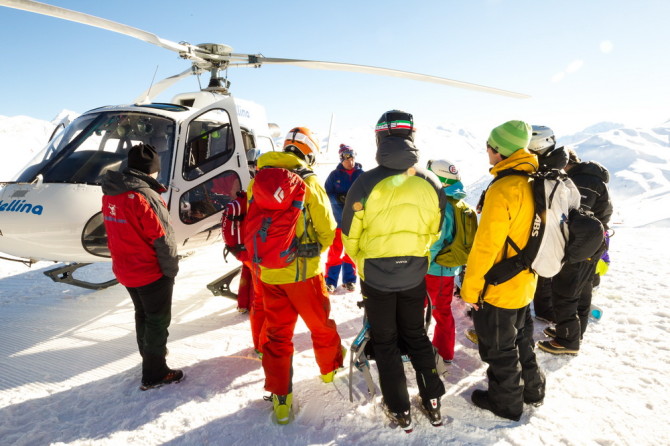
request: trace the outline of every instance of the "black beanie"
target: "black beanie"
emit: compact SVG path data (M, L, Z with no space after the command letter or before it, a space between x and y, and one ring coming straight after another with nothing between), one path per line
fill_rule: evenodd
M128 153L128 167L147 174L152 174L160 171L160 159L154 147L148 144L139 144L132 147Z

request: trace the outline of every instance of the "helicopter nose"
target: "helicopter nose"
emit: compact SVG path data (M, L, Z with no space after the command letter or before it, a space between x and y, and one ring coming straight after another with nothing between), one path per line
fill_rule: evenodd
M95 215L100 213L102 192L99 186L75 184L8 184L0 190L0 252L22 258L59 261L86 262L105 260L102 253L95 254L86 250L83 245L85 227L91 228L95 225L87 225Z

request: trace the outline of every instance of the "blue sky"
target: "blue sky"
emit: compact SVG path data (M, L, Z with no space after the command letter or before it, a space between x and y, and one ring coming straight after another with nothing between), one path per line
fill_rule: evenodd
M339 128L374 124L383 111L398 107L414 114L417 126L453 123L464 128L487 129L512 118L551 126L559 136L605 120L633 125L654 126L670 119L670 63L668 57L670 2L659 0L635 2L619 0L508 1L504 0L434 1L343 1L335 2L294 1L52 0L51 4L91 14L136 27L173 41L226 43L240 53L261 53L268 57L299 58L379 66L439 76L530 94L533 98L521 100L414 81L360 74L266 65L259 69L233 68L229 71L233 95L264 104L270 120L279 123L284 132L294 125L305 125L321 133L327 132L332 113ZM157 68L157 80L184 71L189 64L169 51L123 35L28 12L0 7L0 39L4 42L0 67L0 116L26 115L51 120L62 108L82 112L97 106L130 102L149 85ZM199 89L195 77L179 82L157 99L167 102L174 93Z

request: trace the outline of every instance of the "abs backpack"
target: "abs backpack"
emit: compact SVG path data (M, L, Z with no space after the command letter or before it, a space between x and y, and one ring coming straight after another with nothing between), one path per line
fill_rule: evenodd
M443 246L435 258L435 262L444 267L455 267L467 264L468 256L471 250L474 239L478 226L476 211L469 205L462 200L457 200L451 197L447 197L454 211L454 233L452 242Z
M541 172L531 173L512 169L508 169L498 173L496 177L491 184L500 179L510 175L518 175L528 177L532 182L532 189L534 204L534 209L529 240L523 249L518 248L518 242L507 237L505 245L505 253L509 245L517 254L503 260L492 267L485 276L486 282L495 285L505 282L524 270L530 270L542 277L550 278L557 274L566 260L566 248L570 237L569 220L571 210L578 209L580 204L580 194L576 187L566 174L556 168Z
M237 198L229 202L225 207L222 216L222 236L224 240L224 260L228 253L232 253L236 259L243 262L248 259L247 252L244 246L244 221L247 210L247 195L245 191L237 192Z
M299 252L300 242L296 236L296 227L298 219L302 216L306 219L304 208L306 185L303 179L314 174L307 169L294 172L288 169L273 167L267 167L262 169L256 174L252 188L252 196L245 222L244 244L250 261L267 268L276 269L285 267L292 263L301 253Z

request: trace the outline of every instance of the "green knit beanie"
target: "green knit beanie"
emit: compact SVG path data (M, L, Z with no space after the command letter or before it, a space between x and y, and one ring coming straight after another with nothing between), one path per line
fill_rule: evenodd
M516 120L511 120L497 127L492 130L488 139L487 144L497 151L497 152L506 157L510 156L518 150L526 148L530 141L532 133L532 129L530 125L522 121Z

